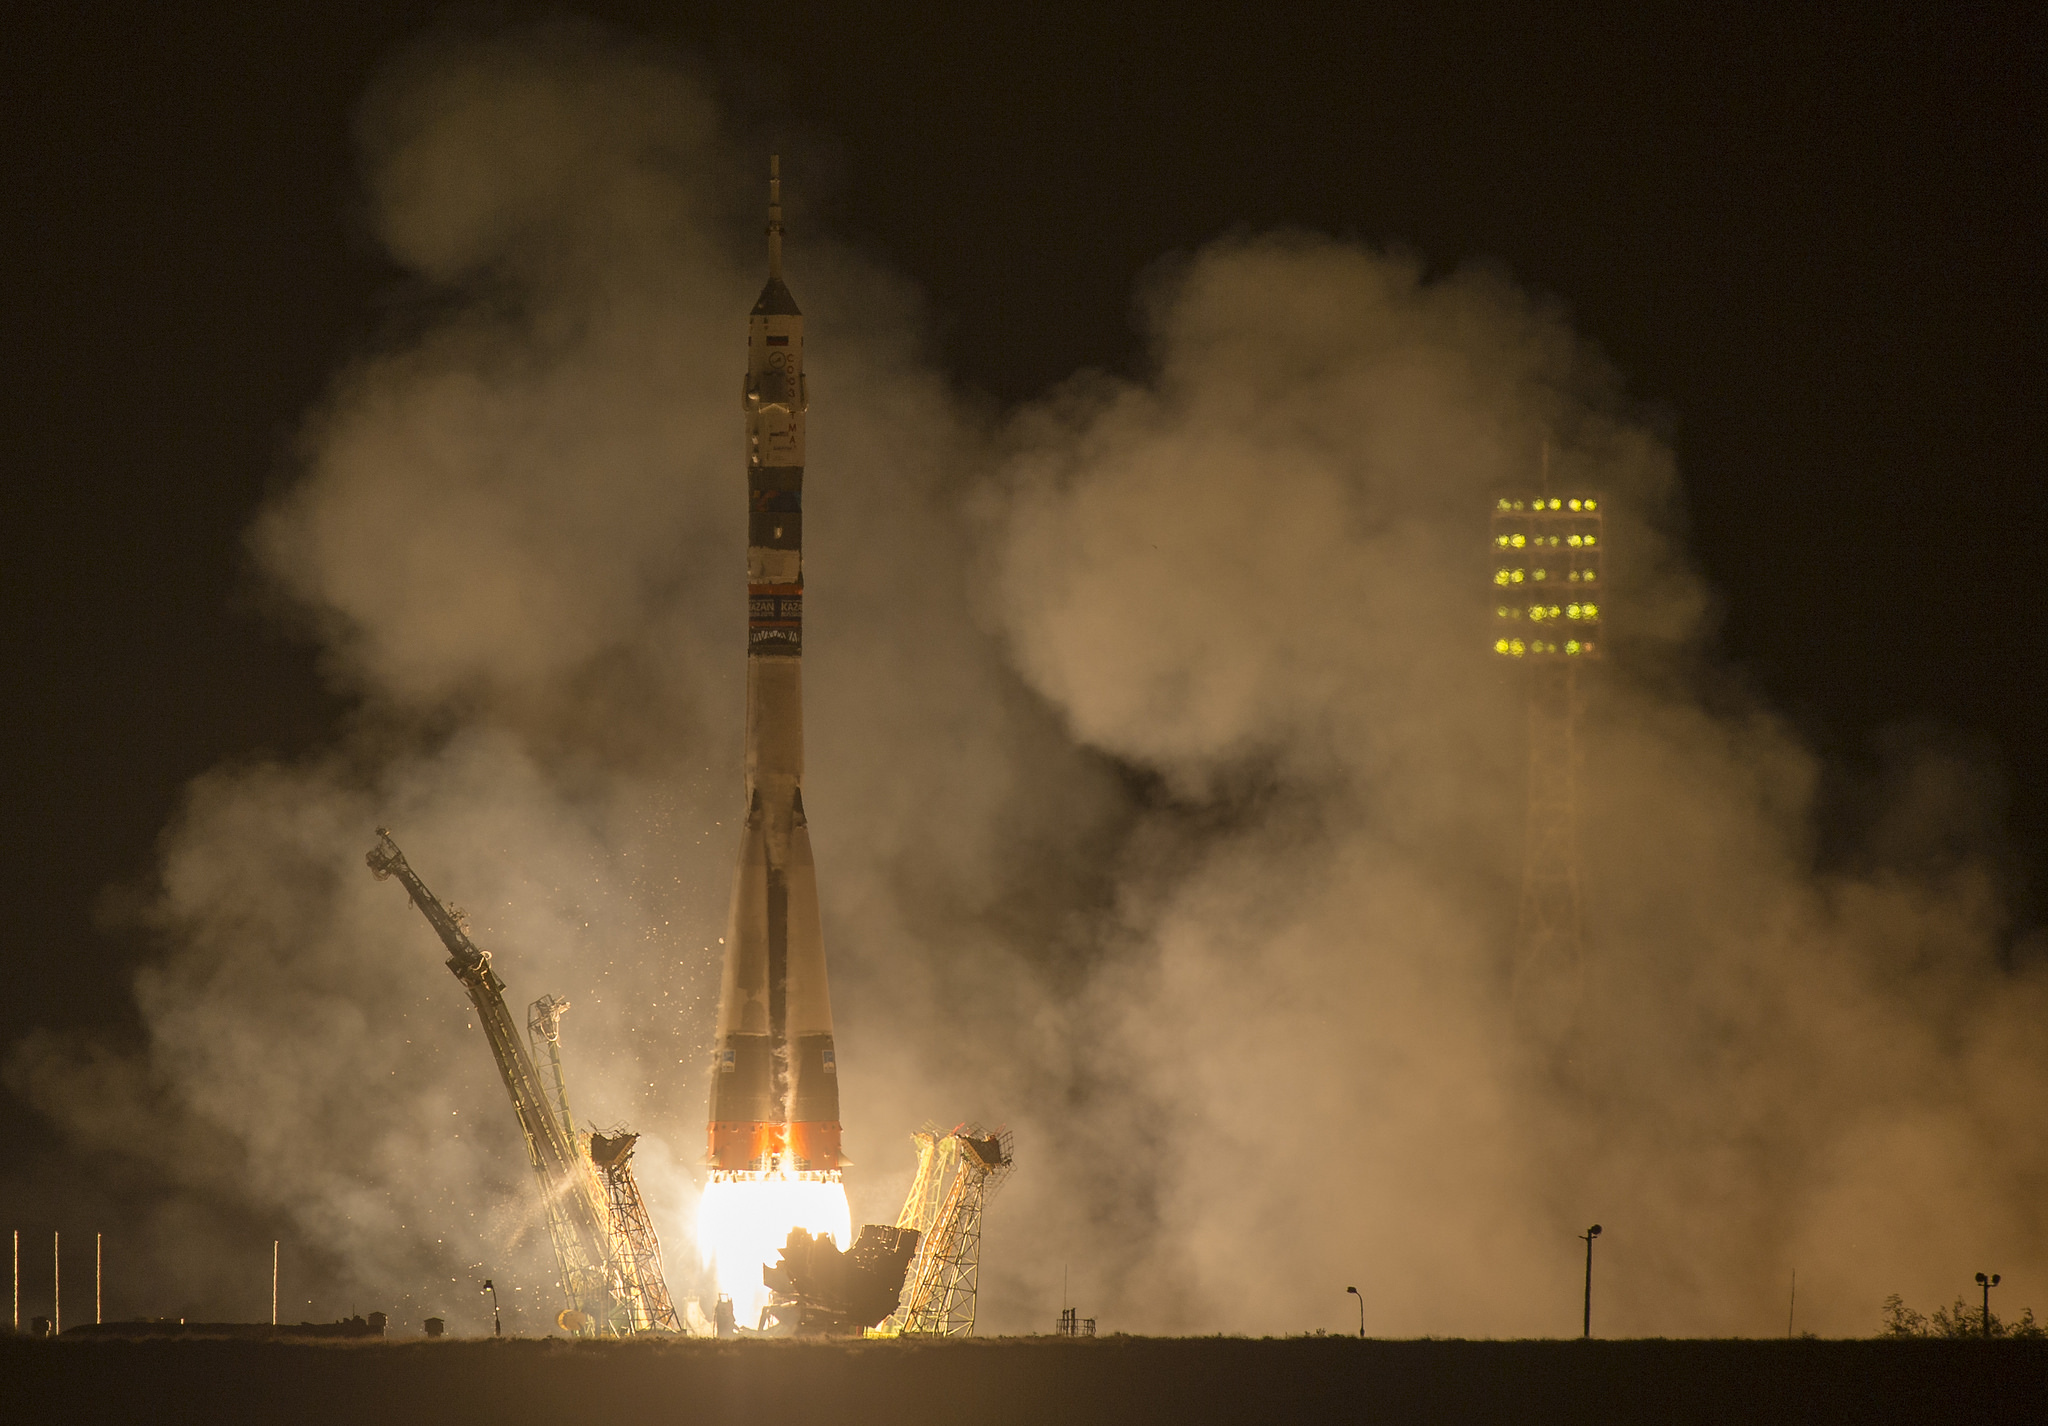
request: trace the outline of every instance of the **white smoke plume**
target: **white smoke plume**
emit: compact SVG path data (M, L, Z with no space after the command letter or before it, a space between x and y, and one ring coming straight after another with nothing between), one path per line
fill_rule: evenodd
M998 421L957 397L921 354L914 293L808 229L799 154L788 156L791 283L812 322L807 784L832 972L856 1222L892 1220L922 1121L1009 1123L1020 1167L989 1215L982 1330L1049 1329L1065 1274L1104 1330L1280 1332L1345 1325L1358 1284L1375 1334L1544 1335L1575 1331L1581 1229L1599 1220L1603 1332L1772 1334L1795 1266L1805 1329L1871 1332L1885 1293L1942 1301L1979 1264L2047 1286L2044 981L2013 949L1991 861L1937 846L1971 769L1923 759L1853 870L1821 865L1814 843L1818 763L1707 654L1710 602L1674 534L1678 472L1562 313L1485 270L1433 278L1408 259L1299 233L1224 241L1164 269L1145 295L1153 368L1141 380L1089 375ZM427 45L394 65L362 111L364 173L379 236L424 292L416 331L350 367L306 426L304 470L252 532L267 577L315 623L359 711L323 755L208 774L168 833L152 920L164 951L136 984L146 1055L31 1034L9 1058L9 1085L70 1125L83 1150L145 1157L177 1190L152 1229L164 1274L201 1271L170 1246L212 1202L286 1220L319 1257L313 1300L475 1317L474 1276L520 1284L515 1327L538 1332L553 1309L544 1237L496 1073L428 927L361 859L386 822L434 890L467 908L518 1002L556 991L578 1113L645 1133L641 1166L676 1279L687 1278L719 950L738 823L743 609L739 387L745 314L760 280L758 148L729 133L706 88L670 60L583 28ZM1484 652L1485 504L1530 482L1547 439L1556 483L1606 497L1615 655L1590 689L1585 813L1590 991L1568 1063L1522 1034L1509 997L1525 759L1519 683Z

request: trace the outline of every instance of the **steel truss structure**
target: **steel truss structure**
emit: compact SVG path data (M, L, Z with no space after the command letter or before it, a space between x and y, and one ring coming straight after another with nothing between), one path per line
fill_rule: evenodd
M441 903L412 869L386 829L365 859L377 879L397 878L450 952L446 963L473 1003L513 1106L537 1181L567 1305L556 1321L564 1330L587 1336L618 1336L648 1329L677 1331L677 1320L661 1276L659 1252L627 1162L635 1136L624 1135L607 1142L625 1144L613 1169L599 1170L589 1140L578 1135L571 1117L559 1050L559 1021L569 1002L550 996L535 1003L529 1012L528 1033L547 1047L556 1092L551 1105L528 1047L521 1044L489 953L473 944L464 914ZM627 1227L619 1218L620 1193L611 1180L622 1175L637 1223ZM633 1245L633 1236L644 1232L645 1250Z
M1583 880L1579 844L1579 793L1584 756L1582 667L1604 657L1606 598L1604 512L1596 495L1498 497L1490 514L1495 656L1526 666L1528 757L1524 862L1512 983L1517 1004L1541 1029L1561 1031L1576 1015L1584 978Z
M621 1131L610 1136L592 1134L588 1140L591 1161L602 1178L610 1211L613 1259L611 1265L630 1314L629 1331L681 1332L681 1325L667 1290L658 1239L629 1163L638 1135Z
M897 1226L916 1229L923 1234L907 1274L905 1291L896 1313L878 1330L878 1334L971 1336L976 1318L983 1215L987 1204L1011 1170L1013 1139L1005 1128L986 1134L978 1125L962 1124L946 1135L929 1125L912 1138L919 1151L919 1166Z

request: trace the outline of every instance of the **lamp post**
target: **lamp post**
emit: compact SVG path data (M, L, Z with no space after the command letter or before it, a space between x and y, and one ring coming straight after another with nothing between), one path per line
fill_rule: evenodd
M1595 1224L1590 1227L1586 1233L1579 1235L1586 1244L1586 1263L1582 1339L1590 1339L1590 1303L1592 1272L1592 1250L1593 1240L1599 1236L1602 1231L1601 1225Z
M1365 1335L1365 1318L1362 1295L1356 1286L1347 1286L1346 1292L1359 1298L1360 1323L1359 1336L1362 1341Z
M480 1290L490 1292L493 1298L494 1332L494 1337L502 1337L502 1324L500 1315L498 1295L493 1280L486 1278Z
M1982 1329L1984 1337L1988 1339L1992 1336L1991 1321L1988 1301L1990 1289L2000 1282L2000 1275L1995 1273L1988 1276L1981 1271L1975 1274L1975 1280L1982 1290L1983 1303Z

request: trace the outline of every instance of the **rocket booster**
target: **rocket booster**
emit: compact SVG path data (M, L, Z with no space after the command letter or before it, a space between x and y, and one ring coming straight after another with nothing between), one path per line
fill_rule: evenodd
M769 278L749 317L748 367L743 381L748 483L748 624L745 765L747 809L726 940L708 1128L708 1162L714 1171L759 1172L776 1167L818 1174L842 1166L835 1051L814 864L801 795L803 748L801 692L802 520L806 395L803 365L803 317L782 277L779 160L770 160Z

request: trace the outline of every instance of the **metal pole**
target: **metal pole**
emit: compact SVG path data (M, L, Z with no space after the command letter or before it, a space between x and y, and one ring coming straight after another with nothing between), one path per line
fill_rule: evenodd
M13 1233L13 1332L19 1335L20 1267L20 1234L17 1228Z
M1590 1303L1592 1272L1592 1252L1593 1240L1599 1236L1602 1230L1601 1225L1595 1224L1590 1227L1585 1234L1579 1235L1586 1244L1586 1263L1582 1339L1590 1339Z
M1793 1334L1794 1313L1796 1309L1796 1267L1792 1272L1790 1297L1788 1301L1788 1321L1787 1336L1788 1340L1792 1338Z
M273 1240L273 1265L271 1315L271 1326L276 1327L278 1318L278 1280L279 1240Z
M102 1296L103 1276L103 1235L96 1231L95 1238L95 1324L103 1323L103 1300Z
M1582 1339L1590 1339L1590 1299L1592 1264L1592 1238L1586 1236L1586 1256L1582 1332Z
M60 1233L53 1229L53 1336L61 1334L61 1266Z
M2001 1278L1999 1274L1991 1274L1987 1277L1986 1273L1978 1272L1975 1279L1982 1289L1983 1297L1982 1333L1987 1340L1993 1335L1988 1301L1990 1289L1999 1284Z

